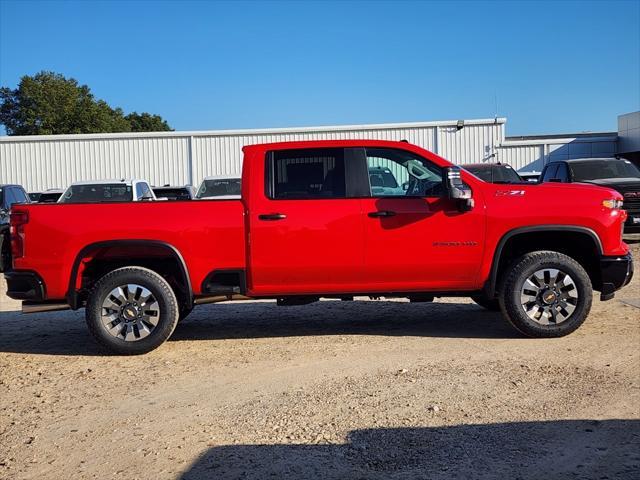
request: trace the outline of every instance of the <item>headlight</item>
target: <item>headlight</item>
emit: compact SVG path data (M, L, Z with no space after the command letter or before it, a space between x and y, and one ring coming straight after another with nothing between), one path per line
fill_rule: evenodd
M602 200L602 205L607 208L614 209L621 209L623 205L623 201L622 200L612 199Z

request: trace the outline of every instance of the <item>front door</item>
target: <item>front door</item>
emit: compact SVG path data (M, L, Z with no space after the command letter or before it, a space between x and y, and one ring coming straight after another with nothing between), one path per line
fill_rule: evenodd
M268 153L265 165L267 179L264 196L261 192L250 213L250 241L249 245L250 265L249 289L252 295L303 294L329 293L350 291L357 288L362 276L363 252L363 226L360 200L351 198L345 177L345 150L341 148L281 150Z
M464 213L459 211L455 202L446 197L443 184L443 169L427 159L405 150L389 148L366 148L366 157L370 184L371 198L362 199L365 240L364 277L378 291L398 292L407 291L448 290L456 289L467 290L476 288L477 277L481 260L484 231L484 216L479 207Z

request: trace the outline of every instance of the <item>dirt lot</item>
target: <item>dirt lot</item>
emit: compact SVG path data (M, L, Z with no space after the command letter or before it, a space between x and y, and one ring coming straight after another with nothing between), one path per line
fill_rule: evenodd
M620 301L639 302L640 274L632 283L611 302L595 302L590 318L579 331L563 339L535 340L519 337L500 317L462 299L444 299L430 305L391 301L349 302L328 301L305 307L278 307L269 302L222 304L198 308L176 331L171 341L153 353L135 358L104 356L89 337L81 311L24 316L16 312L0 312L0 478L121 478L125 479L266 478L423 478L640 479L640 309ZM640 259L640 242L633 245L635 257Z

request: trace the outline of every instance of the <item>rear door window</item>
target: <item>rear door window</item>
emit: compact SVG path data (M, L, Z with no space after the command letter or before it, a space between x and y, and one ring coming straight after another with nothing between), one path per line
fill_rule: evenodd
M268 157L268 175L267 196L273 199L309 199L346 198L346 192L344 150L339 148L331 149L313 149L287 150L271 152Z

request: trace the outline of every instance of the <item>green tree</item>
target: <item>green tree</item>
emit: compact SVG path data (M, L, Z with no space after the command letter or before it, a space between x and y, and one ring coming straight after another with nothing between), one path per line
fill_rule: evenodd
M137 112L133 112L125 116L125 119L129 122L131 132L143 132L166 131L173 131L166 120L162 119L162 117L158 115L154 115L147 113L138 114Z
M163 126L162 130L170 129L167 123L157 115L143 114L132 114L126 117L120 108L113 108L104 101L94 97L87 85L79 85L78 81L53 72L42 71L34 76L23 76L16 90L5 87L0 88L0 123L4 125L9 135L33 135L124 132L133 131L148 131L145 127L156 129L156 124ZM131 123L130 116L137 121L134 128ZM138 117L145 119L139 122Z

